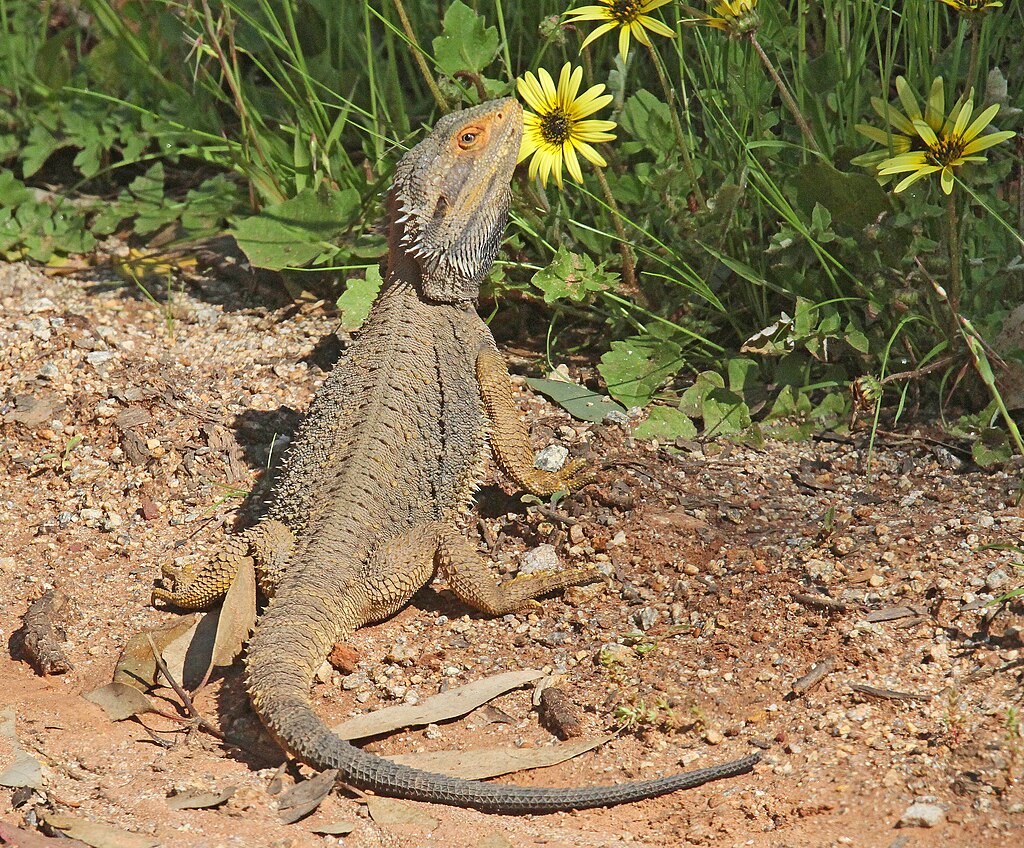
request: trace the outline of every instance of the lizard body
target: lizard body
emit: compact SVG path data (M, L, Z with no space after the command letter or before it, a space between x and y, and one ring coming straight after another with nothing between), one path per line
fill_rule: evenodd
M267 515L256 526L234 537L189 583L165 568L174 590L156 589L154 599L186 608L203 607L224 594L244 557L251 557L262 589L271 598L249 642L246 663L249 694L256 712L284 749L317 768L338 768L345 783L382 794L506 813L531 813L609 805L644 798L749 771L758 757L654 780L603 787L559 789L529 788L456 779L401 766L367 753L334 735L310 707L309 692L315 672L334 643L359 627L392 615L439 571L462 601L495 616L530 609L539 595L597 578L591 568L523 576L499 584L457 526L483 474L488 448L517 485L539 495L579 487L587 477L579 460L554 473L536 470L526 428L516 415L507 369L488 328L474 309L480 281L493 263L506 222L511 180L522 132L522 112L516 101L507 98L449 115L399 163L388 204L389 254L384 287L356 341L325 381L297 433Z

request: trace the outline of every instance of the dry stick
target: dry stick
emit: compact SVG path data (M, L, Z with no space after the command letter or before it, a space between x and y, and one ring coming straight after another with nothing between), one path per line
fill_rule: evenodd
M394 0L394 6L398 14L404 31L412 48L412 54L431 93L442 112L447 113L449 109L448 103L439 88L430 69L427 64L403 4L402 0Z
M833 657L829 656L818 662L805 674L794 682L791 687L791 695L793 698L802 696L819 684L825 676L833 671L835 665L835 661Z
M962 280L961 271L961 261L959 241L959 228L955 197L955 192L951 191L946 197L947 237L950 266L949 290L948 295L950 307L954 315L953 334L956 332L956 316L959 315Z
M827 596L805 593L800 593L792 595L792 600L804 606L838 612L845 612L849 610L849 605L843 602Z
M170 673L151 635L147 632L146 636L151 648L155 662L160 672L168 682L172 688L181 699L186 712L203 728L222 741L226 740L223 733L214 725L202 716L195 707L188 693L177 682Z
M641 300L641 293L637 284L634 260L620 216L619 208L601 167L595 167L594 169L606 200L612 211L612 222L619 240L619 249L622 260L623 287L627 294Z
M916 701L928 701L932 699L932 695L924 695L913 693L902 692L883 688L874 687L866 684L852 683L850 686L851 690L860 694L881 699L893 700Z
M669 109L672 127L684 166L693 191L700 207L706 207L706 200L699 185L679 118L678 116L674 91L670 85L662 63L660 55L652 42L648 40L646 46L650 54L666 98Z
M776 85L782 99L785 105L792 115L809 146L813 150L820 153L820 149L815 141L810 127L778 72L757 39L755 32L751 31L747 36Z

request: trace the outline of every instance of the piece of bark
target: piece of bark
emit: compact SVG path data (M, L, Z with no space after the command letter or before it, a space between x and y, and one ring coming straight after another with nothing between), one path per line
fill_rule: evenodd
M583 727L577 706L570 696L560 687L550 686L543 689L540 695L539 718L542 725L553 734L564 740L581 736L583 732Z
M61 644L67 638L61 622L68 609L69 597L60 589L51 589L32 603L22 619L22 626L16 635L15 643L21 655L42 675L64 674L74 667L64 654Z
M888 700L921 701L927 701L931 700L932 696L905 692L875 687L866 684L854 683L849 686L855 692L871 697Z
M826 675L832 671L835 665L833 657L827 657L817 663L805 674L793 683L789 697L791 699L803 696L822 681Z

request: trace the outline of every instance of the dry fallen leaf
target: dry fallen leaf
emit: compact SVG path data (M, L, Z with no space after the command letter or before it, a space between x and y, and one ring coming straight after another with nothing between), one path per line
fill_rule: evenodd
M85 843L94 848L156 848L161 842L154 838L122 830L111 826L73 817L68 815L46 814L45 819L47 825Z
M402 705L383 709L353 718L333 728L333 732L347 740L364 738L408 727L441 722L462 716L499 695L532 682L543 676L543 672L535 669L504 673L482 679L428 698L414 705Z
M9 848L86 848L86 844L76 839L60 838L51 838L38 833L17 828L0 820L0 846L9 846Z
M537 748L486 748L458 751L423 752L385 757L391 761L426 771L466 779L483 779L522 770L551 766L570 759L595 748L613 738L612 734L589 739Z
M155 707L146 695L133 686L119 682L112 682L96 689L84 695L85 699L100 706L111 720L116 722L124 720L133 716L155 711Z
M285 823L294 823L315 810L330 793L334 786L338 775L338 770L330 769L319 773L313 777L297 784L283 794L278 800L278 808L280 819Z
M422 806L404 801L380 796L371 795L366 797L367 808L372 819L377 825L409 825L424 829L434 829L440 822L426 813Z
M230 666L239 655L255 624L256 618L256 578L252 560L245 558L225 596L223 604L219 612L215 641L212 650L211 667Z
M28 787L39 788L42 778L42 766L38 760L22 748L16 736L15 723L15 716L13 707L6 707L0 714L0 736L9 739L13 754L10 764L0 774L0 786L15 788Z
M237 790L238 786L230 786L220 792L216 792L197 790L186 790L167 797L167 803L170 808L175 810L198 809L206 809L216 807L231 798Z
M116 665L113 678L114 682L123 683L144 691L156 684L156 664L147 637L151 636L158 649L162 652L179 637L194 626L197 617L193 615L185 617L171 626L135 634L128 640Z
M334 822L325 824L310 826L310 832L321 835L327 835L342 836L347 835L353 831L355 827L354 823L346 822Z

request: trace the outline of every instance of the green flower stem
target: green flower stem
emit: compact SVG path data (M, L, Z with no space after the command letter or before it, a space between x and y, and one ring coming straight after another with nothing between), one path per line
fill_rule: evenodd
M425 59L408 16L404 7L403 0L394 0L394 5L407 38L412 48L412 54L430 91L442 113L447 113L449 109L448 103L439 88Z
M636 280L635 263L620 216L619 208L601 167L595 167L594 170L606 201L612 212L612 222L619 239L619 249L622 260L622 273L624 290L634 298L638 298L641 294Z
M971 36L969 62L967 78L967 85L969 89L974 87L978 68L979 56L980 22L972 20L970 24Z
M747 36L775 84L786 108L790 111L809 147L816 152L821 152L814 138L810 127L775 67L757 39L755 31L750 31Z
M646 46L650 54L668 105L673 129L685 170L695 196L700 207L706 207L706 201L698 182L696 174L678 115L674 91L669 82L660 56L653 42L649 42Z
M958 219L955 192L951 192L946 199L947 237L947 243L950 267L949 274L949 288L948 295L950 307L954 315L954 322L960 311L962 281L961 256Z

